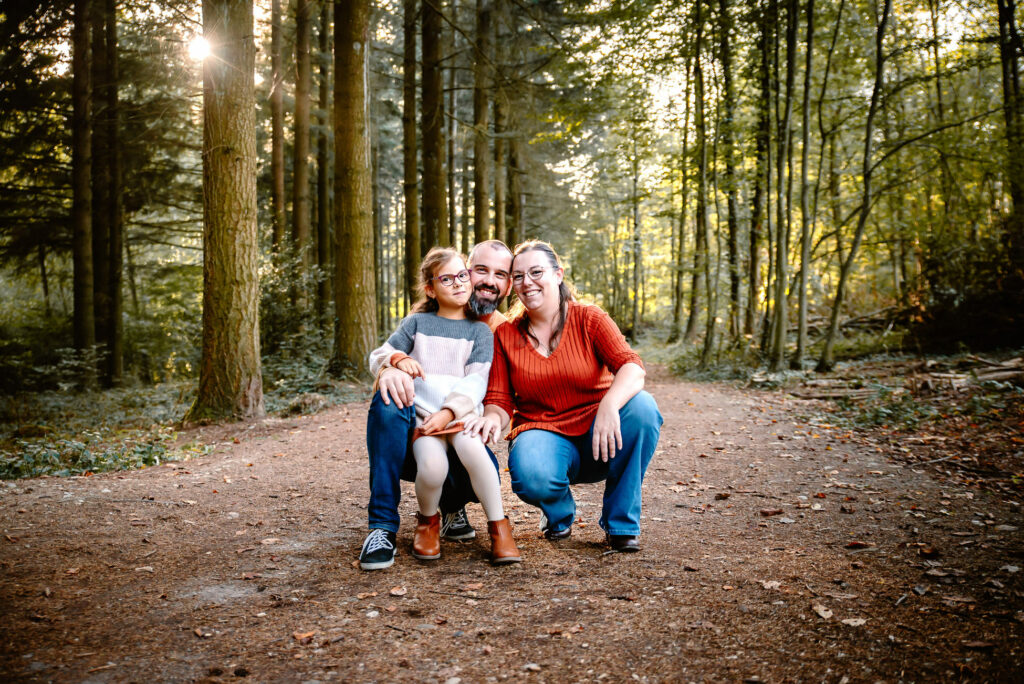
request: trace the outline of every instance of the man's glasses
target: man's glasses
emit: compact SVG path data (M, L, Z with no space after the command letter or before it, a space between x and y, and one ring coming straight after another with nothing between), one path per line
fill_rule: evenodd
M452 287L456 281L465 283L470 280L470 272L465 269L453 275L447 274L442 275L432 278L432 280L436 280L446 287Z
M526 273L518 272L512 274L512 281L514 285L521 285L524 281L525 276L529 276L531 280L536 282L542 278L548 269L547 267L538 267L540 266L529 269Z

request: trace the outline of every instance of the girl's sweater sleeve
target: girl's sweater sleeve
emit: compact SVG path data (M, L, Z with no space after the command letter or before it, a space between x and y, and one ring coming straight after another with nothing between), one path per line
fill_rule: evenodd
M396 354L407 355L412 352L416 329L416 318L414 314L404 319L396 330L383 345L372 351L369 356L369 369L371 374L376 375L381 369L392 365L391 360Z
M464 376L455 383L445 399L442 408L448 408L453 412L456 421L476 412L485 395L493 354L493 335L487 324L479 323L473 326L473 346L465 366Z

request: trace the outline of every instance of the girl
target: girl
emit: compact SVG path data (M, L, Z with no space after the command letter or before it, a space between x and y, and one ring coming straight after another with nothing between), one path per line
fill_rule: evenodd
M376 374L382 366L393 366L408 373L414 380L415 397L414 402L418 426L413 435L412 448L417 467L415 487L419 510L412 554L420 560L440 558L440 514L438 509L442 488L448 473L447 447L451 444L468 473L473 489L485 512L492 544L491 561L497 564L519 562L521 558L512 536L508 518L504 515L497 469L479 437L463 434L463 420L481 413L493 351L493 336L487 324L467 318L466 307L471 293L470 274L461 255L451 248L432 248L420 266L420 300L387 341L370 355L370 371Z

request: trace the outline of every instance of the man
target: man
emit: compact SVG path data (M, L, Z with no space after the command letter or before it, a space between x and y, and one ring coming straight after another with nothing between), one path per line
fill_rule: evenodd
M370 499L368 507L369 534L364 541L359 559L362 570L374 570L390 567L394 561L396 535L399 527L400 479L415 481L415 462L409 448L409 434L415 426L413 403L415 394L412 377L397 368L387 367L378 374L378 389L371 403L367 424L367 444L370 468ZM473 290L469 304L472 311L493 330L507 319L496 309L510 292L512 252L502 241L488 240L475 246L470 253L468 262ZM442 535L450 539L467 539L475 537L475 530L467 523L464 506L467 502L476 500L467 474L458 457L449 457L449 474L442 493Z

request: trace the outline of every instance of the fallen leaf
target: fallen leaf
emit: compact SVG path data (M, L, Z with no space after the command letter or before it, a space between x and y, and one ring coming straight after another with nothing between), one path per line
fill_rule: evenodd
M133 571L138 572L142 571L152 573L154 572L154 568L151 566L142 566L140 567L136 567Z
M775 508L771 509L760 509L760 515L764 517L768 517L781 514L784 512L782 508Z
M362 600L370 597L374 597L378 595L377 592L363 592L356 595L357 599Z
M767 590L779 590L781 586L781 581L759 581L763 588Z
M404 587L396 586L389 591L390 595L398 597L403 596L407 594L407 589Z
M264 545L271 545L276 544L282 541L278 538L264 538L260 543Z
M869 543L861 541L849 541L845 546L845 548L850 549L856 549L867 548L871 546Z
M80 569L81 568L72 568L67 570L65 574L70 575L75 575L79 573Z
M833 612L820 603L812 604L812 608L814 612L824 619L828 619L833 616Z
M1013 565L1005 565L1000 567L1000 569L1009 573L1014 574L1020 571L1020 567Z
M865 624L867 620L863 618L850 618L841 620L841 623L850 626L856 627L861 626Z
M316 633L316 630L308 632L299 632L297 631L292 634L292 636L295 640L301 644L305 645L310 643Z
M539 672L542 669L540 665L535 663L528 663L521 668L525 671Z
M474 583L468 583L461 586L459 588L460 591L474 591L482 589L485 583L479 582Z
M995 645L994 643L983 641L962 641L963 647L974 650L986 650L993 649Z

